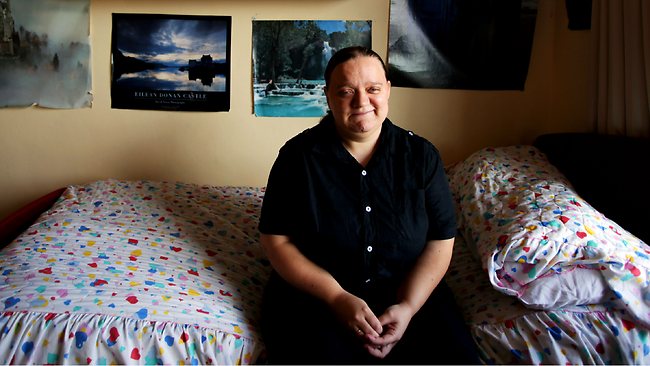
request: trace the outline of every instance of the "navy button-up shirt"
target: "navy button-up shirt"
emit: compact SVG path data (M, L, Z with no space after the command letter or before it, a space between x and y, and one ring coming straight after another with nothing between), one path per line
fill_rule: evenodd
M282 147L270 173L262 208L259 229L264 234L286 235L305 256L332 274L346 290L365 299L388 296L385 301L394 301L397 289L423 250L428 240L453 238L456 233L455 212L442 162L436 148L427 140L392 124L387 118L383 123L378 146L366 167L361 166L343 146L336 132L333 119L328 116L317 125L292 138Z

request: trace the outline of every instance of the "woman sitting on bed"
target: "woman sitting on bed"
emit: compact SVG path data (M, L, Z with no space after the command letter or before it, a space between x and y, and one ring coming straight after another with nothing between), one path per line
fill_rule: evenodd
M392 364L417 363L477 363L473 343L455 307L451 293L442 280L450 262L456 227L453 205L439 153L430 142L398 127L387 119L390 84L383 60L373 51L358 46L339 50L330 60L325 72L326 94L330 111L319 124L294 137L282 147L270 173L260 221L261 241L275 270L268 284L263 304L262 329L270 362L288 364L302 363L349 364L386 362Z

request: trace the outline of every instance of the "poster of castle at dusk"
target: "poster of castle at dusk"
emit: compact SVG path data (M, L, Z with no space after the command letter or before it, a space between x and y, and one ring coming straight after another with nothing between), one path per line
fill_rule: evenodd
M111 88L112 108L184 111L228 111L230 107L230 48L231 16L207 16L144 14L122 14L114 13L111 51L112 59L112 78Z

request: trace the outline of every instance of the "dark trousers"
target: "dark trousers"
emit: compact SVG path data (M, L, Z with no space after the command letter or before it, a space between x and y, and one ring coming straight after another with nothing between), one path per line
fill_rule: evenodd
M267 349L268 363L273 364L462 364L468 365L480 363L474 343L458 310L448 287L443 281L434 291L426 303L413 318L402 338L384 360L378 359L367 353L356 336L338 321L328 307L318 300L285 286L269 286L265 292L262 316L262 332Z

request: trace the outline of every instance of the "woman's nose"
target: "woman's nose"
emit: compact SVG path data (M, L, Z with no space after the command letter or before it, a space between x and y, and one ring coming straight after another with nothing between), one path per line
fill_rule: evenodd
M364 91L359 91L354 94L353 103L353 107L361 107L367 104L369 100L368 93Z

